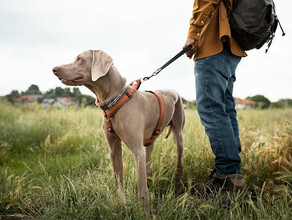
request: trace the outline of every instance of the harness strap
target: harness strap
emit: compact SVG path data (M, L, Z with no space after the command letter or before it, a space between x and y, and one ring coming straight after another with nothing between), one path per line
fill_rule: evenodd
M115 114L126 102L130 100L130 99L134 94L136 90L138 90L141 84L141 80L139 79L129 84L129 87L117 103L108 110L107 111L103 110L103 114L107 125L107 129L109 133L114 133L114 130L111 123L110 118L115 115ZM144 146L150 146L154 141L160 133L160 130L164 116L165 112L165 109L163 101L159 94L155 92L149 91L146 92L150 92L156 96L159 102L160 110L160 115L156 126L154 131L152 135L149 139L145 139L143 143Z
M156 96L159 102L160 110L160 114L157 124L153 133L151 137L149 138L151 139L145 139L143 143L144 146L150 146L154 141L160 133L160 130L164 116L165 112L164 104L162 99L160 95L155 92L149 91L147 92L150 92Z
M141 80L139 79L135 81L130 83L129 86L130 86L119 100L117 103L108 110L107 111L103 110L103 114L106 120L108 133L109 132L112 133L114 133L114 131L111 123L110 118L115 115L116 112L132 97L136 90L138 90L141 84Z

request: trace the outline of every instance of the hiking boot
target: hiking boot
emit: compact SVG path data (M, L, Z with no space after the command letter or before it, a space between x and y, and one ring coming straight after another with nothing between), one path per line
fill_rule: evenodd
M234 198L240 194L244 189L245 187L245 181L243 176L239 174L220 174L215 170L213 170L213 171L209 177L209 180L205 183L196 183L194 187L196 192L205 197L205 196L216 195L213 193L219 193L222 201L227 201L229 197L230 198Z

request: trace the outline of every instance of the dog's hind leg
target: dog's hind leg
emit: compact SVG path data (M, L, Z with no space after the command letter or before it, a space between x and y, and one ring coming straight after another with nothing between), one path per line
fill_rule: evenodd
M173 139L176 145L177 149L177 182L178 182L180 186L182 182L183 169L183 165L182 158L184 141L183 138L183 129L185 122L185 117L181 99L179 98L175 106L175 111L172 119L170 125L171 130L173 134Z
M173 135L173 139L176 145L177 149L177 171L178 177L182 177L183 169L183 163L182 159L183 149L183 137L182 130L175 129L174 127L171 127Z

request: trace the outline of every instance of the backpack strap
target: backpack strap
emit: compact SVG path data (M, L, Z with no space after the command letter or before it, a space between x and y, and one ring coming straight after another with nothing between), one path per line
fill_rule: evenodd
M227 16L228 18L230 14L232 9L230 4L229 4L227 0L223 0L219 0L218 4L219 6L222 1L223 1L224 5L225 4L227 11ZM236 4L236 0L234 0L233 4Z

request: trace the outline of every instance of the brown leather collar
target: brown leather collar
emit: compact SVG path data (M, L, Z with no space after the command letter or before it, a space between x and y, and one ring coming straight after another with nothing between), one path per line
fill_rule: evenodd
M141 82L141 80L140 79L130 83L129 86L124 94L115 105L113 105L109 110L108 108L107 112L104 110L103 109L104 117L110 118L111 117L131 98L136 91L137 90L139 89Z
M117 96L113 99L104 105L99 107L103 110L107 110L114 106L124 94L128 88L128 86L127 86L125 87L124 87L123 91Z

